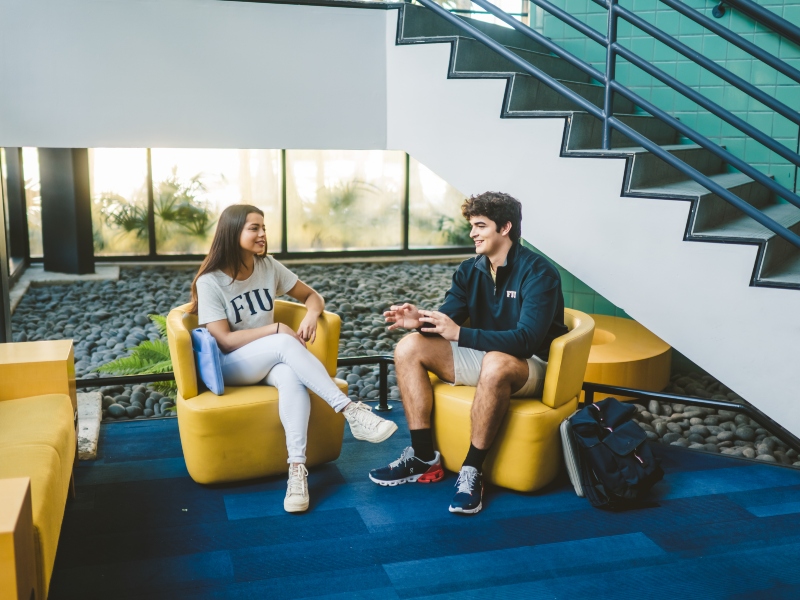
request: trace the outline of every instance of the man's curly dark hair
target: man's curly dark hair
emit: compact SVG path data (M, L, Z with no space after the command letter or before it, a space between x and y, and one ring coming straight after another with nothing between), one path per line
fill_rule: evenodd
M510 195L498 192L485 192L479 195L470 197L463 202L461 209L462 214L468 221L471 217L484 216L495 221L498 233L506 223L510 222L512 226L508 236L513 242L517 242L521 236L521 230L522 208L521 203Z

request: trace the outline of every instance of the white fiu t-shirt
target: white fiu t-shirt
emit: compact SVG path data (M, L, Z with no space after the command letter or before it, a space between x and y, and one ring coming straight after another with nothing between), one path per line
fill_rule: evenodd
M270 256L262 258L256 257L253 272L249 278L241 281L233 279L221 271L216 271L202 275L197 282L198 308L198 323L202 325L227 318L231 331L237 331L269 325L274 322L274 299L290 291L298 281L298 276Z

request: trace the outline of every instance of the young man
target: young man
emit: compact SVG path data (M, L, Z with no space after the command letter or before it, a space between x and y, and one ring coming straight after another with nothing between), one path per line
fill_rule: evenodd
M441 480L444 476L439 453L434 450L431 432L432 390L428 370L452 385L477 386L471 412L471 444L456 483L457 489L449 510L456 513L475 514L482 509L482 465L510 403L510 398L535 396L541 393L551 341L568 331L564 323L564 304L559 273L548 260L520 245L521 203L507 194L488 192L465 200L461 213L470 223L477 256L463 262L454 274L452 284L439 311L422 310L408 303L392 307L384 315L391 328L420 329L403 338L395 349L395 366L411 437L411 444L398 459L387 466L370 471L369 476L374 483L391 486L408 482L428 483ZM469 318L469 327L460 326Z

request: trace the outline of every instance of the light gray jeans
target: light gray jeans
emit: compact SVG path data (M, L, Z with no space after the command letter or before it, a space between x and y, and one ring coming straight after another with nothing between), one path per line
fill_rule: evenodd
M279 416L285 431L289 463L305 463L310 406L309 389L324 400L337 412L341 412L351 401L335 384L320 361L293 337L287 334L274 334L254 341L223 356L221 365L224 383L233 386L244 386L264 383L276 387L279 393Z

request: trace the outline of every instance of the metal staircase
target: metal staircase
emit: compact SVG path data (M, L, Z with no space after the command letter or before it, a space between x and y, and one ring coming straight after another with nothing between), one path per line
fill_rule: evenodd
M683 240L756 245L759 249L752 273L751 285L800 289L800 198L743 162L646 102L634 102L636 96L613 82L613 63L604 85L591 67L569 57L555 56L552 42L516 23L513 29L451 15L430 0L421 0L428 8L408 4L401 7L398 20L397 45L447 42L452 45L448 78L500 78L508 80L499 113L500 118L566 117L561 156L627 159L622 191L624 196L692 202ZM793 151L777 149L796 165L800 159ZM483 0L475 2L493 13L503 13ZM752 132L758 141L771 144L762 133ZM800 116L790 107L787 112L800 122Z

